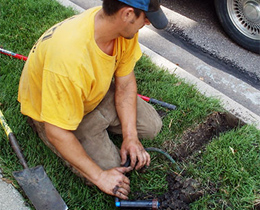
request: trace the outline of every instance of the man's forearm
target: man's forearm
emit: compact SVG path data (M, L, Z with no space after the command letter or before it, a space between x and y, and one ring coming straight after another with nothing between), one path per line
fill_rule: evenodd
M133 136L137 137L136 122L136 108L137 92L136 81L135 79L134 74L132 76L131 74L129 80L125 81L121 78L122 79L116 79L115 101L116 108L122 127L122 133L124 138L127 138Z
M103 170L89 157L80 143L71 131L65 130L50 124L45 123L45 128L47 136L50 141L62 156L66 160L82 174L86 178L98 187L99 189L108 194L116 196L122 199L126 199L130 191L130 182L128 178L123 174L129 172L132 168L120 167L114 168L107 170Z
M95 184L99 181L98 180L97 178L102 171L102 169L89 157L80 143L75 136L71 131L65 130L45 122L45 126L46 134L51 143L63 157L66 160L75 168L86 178Z
M136 123L137 115L137 89L135 77L133 72L127 76L120 78L116 78L116 83L115 100L116 108L122 127L123 141L120 152L121 158L121 164L124 164L127 158L127 155L130 155L131 161L131 167L134 168L139 169L146 165L150 165L150 155L146 152L138 138L137 127Z

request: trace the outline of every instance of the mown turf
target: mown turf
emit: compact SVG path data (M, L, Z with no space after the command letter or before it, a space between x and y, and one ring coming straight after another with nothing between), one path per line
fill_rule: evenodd
M207 194L191 206L194 209L250 209L259 197L259 188L260 184L259 173L259 131L252 127L246 126L240 129L229 132L214 140L201 156L195 156L191 164L180 166L188 170L188 175L200 180L205 187L209 187L208 183L214 183L219 190ZM103 209L107 210L114 209L114 198L101 192L95 187L91 188L84 185L82 181L68 170L63 164L41 141L26 122L27 118L20 113L20 106L17 100L17 93L19 81L24 62L4 55L0 55L0 107L8 121L9 126L13 129L28 161L29 166L43 165L48 175L70 209L94 209L98 210ZM194 86L190 85L152 64L148 57L143 56L135 68L139 93L151 97L176 105L178 110L171 111L155 105L156 109L164 111L166 115L163 119L163 129L155 140L143 140L144 147L161 147L165 141L174 141L187 129L193 127L204 120L207 116L215 111L223 110L216 99L206 97L200 94ZM43 32L56 23L75 14L72 10L64 7L52 0L0 0L0 46L8 50L27 56L31 48ZM144 192L163 193L167 188L166 176L167 172L177 170L165 157L152 152L152 164L145 174L134 172L130 175L132 192L139 191ZM8 142L4 132L0 128L0 163L5 177L11 180L18 189L22 192L11 174L13 171L22 169ZM111 136L120 146L121 138L117 136ZM230 148L234 149L234 155Z

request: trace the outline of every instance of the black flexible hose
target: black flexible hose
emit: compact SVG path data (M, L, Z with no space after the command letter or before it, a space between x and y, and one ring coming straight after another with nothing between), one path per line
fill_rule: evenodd
M116 197L115 199L115 203L116 207L123 207L140 208L151 208L154 210L159 208L160 204L157 199L151 200L131 201L120 200L120 199ZM168 158L172 163L176 165L176 167L180 172L180 169L173 158L166 152L160 149L152 147L149 147L144 149L148 152L157 152L162 154ZM129 156L124 166L127 167L130 165L130 159Z
M178 171L182 171L181 170L174 159L166 152L161 149L156 148L152 147L148 147L150 148L145 148L145 149L148 153L149 151L161 153L162 154L166 157L174 164L175 164Z

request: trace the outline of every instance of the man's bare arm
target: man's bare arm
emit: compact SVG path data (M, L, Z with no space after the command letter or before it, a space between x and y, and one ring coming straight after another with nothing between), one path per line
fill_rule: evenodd
M137 130L136 125L136 117L137 110L136 112L137 94L137 87L134 72L133 72L128 75L124 77L116 77L115 82L116 89L115 94L115 100L116 108L122 127L123 141L120 152L122 161L121 163L124 164L126 161L127 155L130 155L131 161L131 167L134 168L136 164L136 169L140 169L145 165L150 165L150 156L145 150L138 138Z
M108 194L117 196L122 199L127 199L127 196L130 191L130 182L128 178L123 174L127 172L132 168L119 167L108 170L102 170L87 154L82 146L78 140L72 132L58 127L48 123L45 123L46 134L50 142L57 150L62 156L66 160L75 168L86 178L96 185L99 189Z

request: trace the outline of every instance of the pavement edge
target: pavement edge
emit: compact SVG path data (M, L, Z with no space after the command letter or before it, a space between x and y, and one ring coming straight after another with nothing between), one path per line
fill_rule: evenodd
M248 124L254 125L256 128L260 130L260 117L243 106L222 93L189 73L183 69L156 53L148 48L142 45L141 44L141 48L143 52L144 53L148 56L149 56L153 63L160 67L167 69L170 73L175 75L180 78L184 79L186 81L190 84L195 85L198 91L204 95L208 97L213 97L218 99L221 101L223 108L229 112L243 121Z

